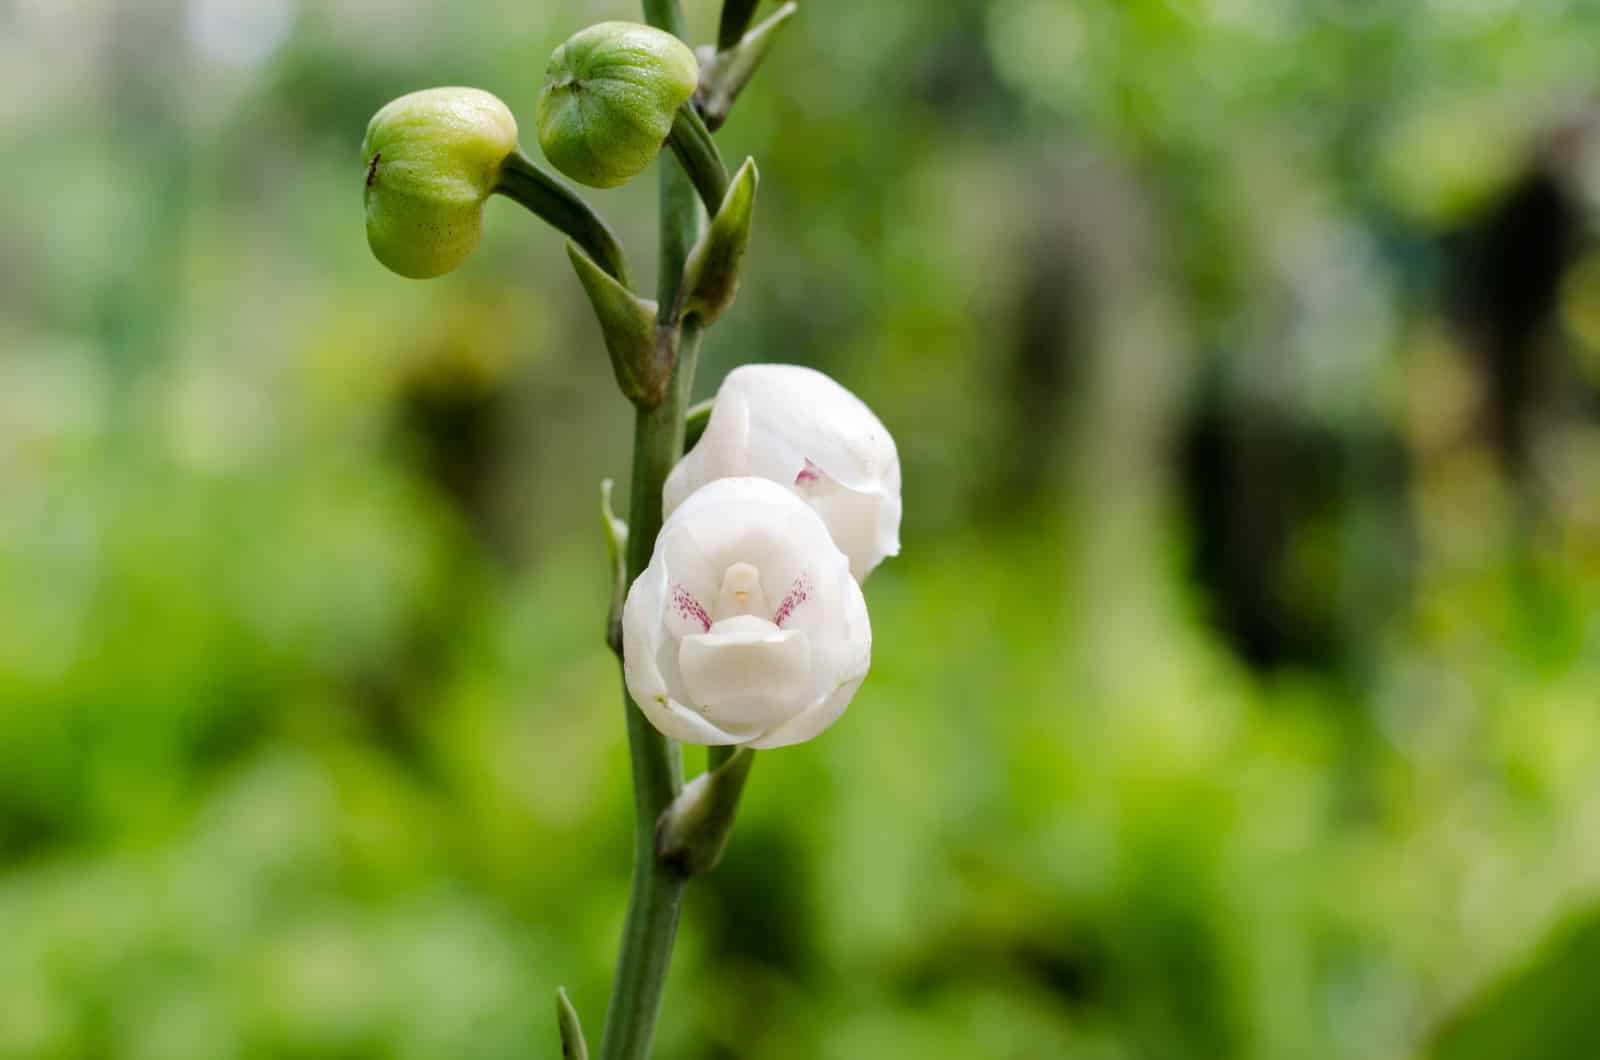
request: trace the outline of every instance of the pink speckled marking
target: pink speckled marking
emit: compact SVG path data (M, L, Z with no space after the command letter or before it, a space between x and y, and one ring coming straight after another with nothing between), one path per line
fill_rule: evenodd
M701 603L683 586L674 586L672 597L673 606L682 617L700 622L703 631L709 631L713 624L711 617Z
M774 615L773 621L776 626L781 627L797 608L808 599L810 586L806 576L803 572L795 581L779 605Z
M821 479L821 470L807 458L804 466L797 476L795 482L796 487L811 484Z

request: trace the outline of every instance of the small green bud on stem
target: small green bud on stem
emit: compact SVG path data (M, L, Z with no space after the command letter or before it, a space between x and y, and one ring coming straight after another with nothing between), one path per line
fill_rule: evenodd
M698 65L692 50L675 36L648 26L625 22L603 22L581 31L554 50L538 105L537 124L541 147L553 166L569 177L591 187L608 188L624 184L654 161L666 141L679 108L689 100L698 85Z
M471 254L481 238L483 204L495 188L504 162L517 148L517 125L509 109L494 95L474 88L446 87L414 92L390 102L371 118L364 141L366 226L370 248L381 263L407 278L431 278L453 271Z
M738 748L725 757L719 755L715 765L685 786L680 794L662 813L656 824L655 841L657 858L686 877L710 871L720 862L735 818L739 801L753 763L755 752L748 748Z

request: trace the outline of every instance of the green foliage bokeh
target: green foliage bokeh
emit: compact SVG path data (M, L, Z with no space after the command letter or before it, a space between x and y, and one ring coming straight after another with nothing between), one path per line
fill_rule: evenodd
M905 465L905 553L870 579L875 668L844 721L812 744L760 756L725 865L691 892L665 1004L659 1055L672 1058L1375 1058L1472 1056L1472 1019L1499 1020L1521 1056L1589 1056L1575 1023L1600 977L1592 942L1535 944L1600 895L1600 431L1592 417L1551 415L1538 452L1554 501L1532 516L1471 415L1485 383L1449 317L1448 240L1487 214L1599 85L1600 12L1584 1L965 0L935 4L810 0L720 136L726 158L757 157L764 184L740 299L708 341L699 391L748 360L811 363L855 389L895 432ZM496 199L479 254L446 280L409 285L372 262L362 234L360 136L386 100L429 84L473 84L498 94L530 126L546 56L585 22L638 16L626 3L93 2L0 4L1 155L0 282L0 1060L556 1057L552 991L563 983L597 1032L626 897L630 826L618 673L603 641L607 586L597 481L626 473L631 420L558 237ZM1325 617L1336 647L1320 665L1249 666L1219 629L1216 595L1192 575L1199 534L1183 498L1181 419L1208 388L1334 444L1333 498L1298 522L1284 570L1293 614ZM1600 381L1600 261L1591 249L1565 275L1548 340ZM651 275L653 179L593 196ZM1365 459L1379 438L1398 438L1413 471L1396 489ZM714 37L714 4L686 4L701 40Z

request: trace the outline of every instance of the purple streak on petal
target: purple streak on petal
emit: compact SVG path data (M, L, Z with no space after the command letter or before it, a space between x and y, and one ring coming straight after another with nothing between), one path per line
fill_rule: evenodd
M673 588L672 599L673 605L680 615L685 618L699 622L704 630L708 632L713 624L709 614L701 603L681 584Z
M808 599L810 586L806 576L803 572L795 581L779 605L774 615L773 621L775 625L781 628L786 620L792 615L794 611Z
M795 479L795 486L800 487L818 481L822 476L820 468L807 458L804 466Z

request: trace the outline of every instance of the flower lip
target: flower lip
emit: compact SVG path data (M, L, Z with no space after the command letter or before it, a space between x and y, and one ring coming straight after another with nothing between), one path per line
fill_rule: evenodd
M809 640L803 632L780 630L770 622L752 615L741 615L719 621L708 633L687 636L680 643L680 668L688 694L704 713L714 713L723 725L772 727L790 720L797 712L808 689L811 665Z

